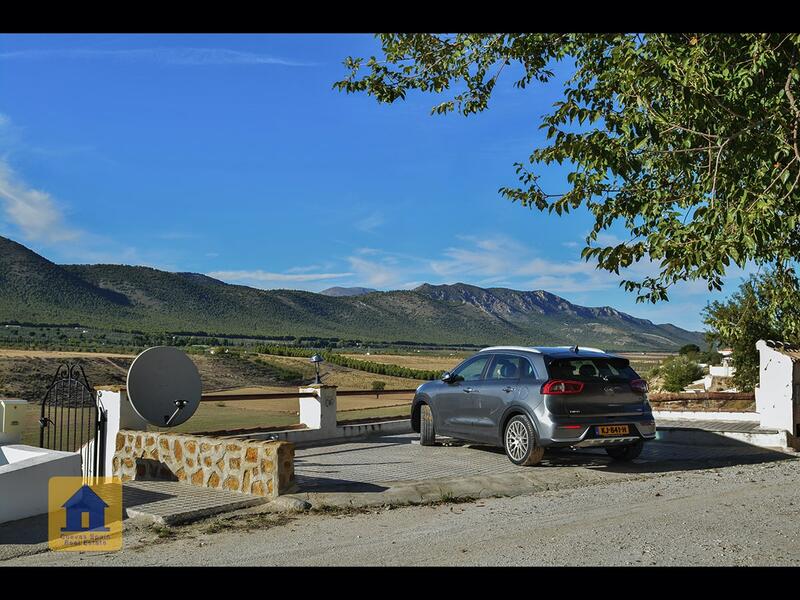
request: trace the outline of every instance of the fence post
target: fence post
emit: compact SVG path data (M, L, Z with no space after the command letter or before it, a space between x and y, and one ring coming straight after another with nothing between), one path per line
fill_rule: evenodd
M335 435L337 424L336 418L337 404L336 390L338 386L321 384L313 384L306 387L299 388L299 393L313 393L316 397L303 397L299 398L300 408L300 423L311 429L317 429L324 433Z
M97 388L98 401L106 412L107 420L105 426L105 475L110 476L113 472L113 459L116 449L116 443L117 433L122 429L147 431L148 423L135 412L128 398L126 388L111 387L109 388Z

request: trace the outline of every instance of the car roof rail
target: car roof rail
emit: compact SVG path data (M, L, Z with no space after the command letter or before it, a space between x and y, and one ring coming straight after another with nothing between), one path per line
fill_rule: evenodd
M572 350L576 349L577 351L581 351L581 350L585 351L601 353L606 353L604 350L592 347L581 346L577 345L570 346L556 346L556 348L563 348Z
M490 351L509 350L529 352L537 353L541 354L541 351L536 348L532 347L514 346L494 346L490 347L484 348L478 352Z

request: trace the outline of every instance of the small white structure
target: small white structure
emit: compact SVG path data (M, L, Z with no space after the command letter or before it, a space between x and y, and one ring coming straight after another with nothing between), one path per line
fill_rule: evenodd
M313 384L308 387L300 388L300 393L313 393L316 397L299 397L299 421L309 429L318 430L321 437L336 437L336 409L337 403L336 386L320 384Z
M56 451L24 445L1 445L0 450L0 514L0 523L26 518L48 512L48 485L50 477L59 476L81 476L81 455L77 453Z
M759 385L755 388L756 408L761 418L761 427L772 428L787 431L791 436L800 437L800 347L771 340L759 340L756 345L760 358L760 366Z
M19 443L21 439L22 427L22 415L27 405L26 400L16 399L0 399L0 444L12 444Z
M57 451L19 444L22 430L22 415L28 402L17 399L0 399L0 523L48 513L48 483L51 476L81 476L82 456L77 453Z
M718 353L722 355L721 365L711 365L709 368L709 375L715 377L731 377L735 374L735 369L732 358L733 350L728 348L724 349L720 349Z

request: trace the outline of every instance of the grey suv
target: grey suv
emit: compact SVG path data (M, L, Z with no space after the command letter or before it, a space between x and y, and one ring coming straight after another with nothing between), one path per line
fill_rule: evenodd
M441 381L426 382L417 389L412 405L411 418L414 431L419 432L422 445L434 445L437 434L454 438L503 447L512 462L519 465L534 465L540 461L546 448L569 447L603 447L613 459L632 460L641 453L644 441L655 438L656 426L647 397L647 385L630 366L629 360L591 348L498 346L484 349L443 375Z

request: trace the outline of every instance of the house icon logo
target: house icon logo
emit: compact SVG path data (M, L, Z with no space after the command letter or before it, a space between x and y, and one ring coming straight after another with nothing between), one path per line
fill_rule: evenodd
M90 531L110 531L105 525L105 510L109 505L88 486L85 484L61 507L66 509L66 527L61 527L61 532L67 532L72 533Z
M116 477L89 478L77 477L51 477L48 485L49 503L48 528L50 550L77 551L101 551L106 552L122 549L122 487L120 479Z

